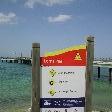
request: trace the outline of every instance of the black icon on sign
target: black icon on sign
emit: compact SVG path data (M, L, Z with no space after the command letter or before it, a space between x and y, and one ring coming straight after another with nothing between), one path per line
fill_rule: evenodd
M74 112L77 112L78 110L76 108Z
M49 82L50 85L54 85L55 82L52 80L50 81Z
M65 109L65 112L67 112L67 109Z
M50 112L51 112L51 110L47 111Z

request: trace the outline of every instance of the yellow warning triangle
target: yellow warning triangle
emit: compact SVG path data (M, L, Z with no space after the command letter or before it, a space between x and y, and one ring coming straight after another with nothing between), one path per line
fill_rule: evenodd
M82 60L80 55L81 54L77 53L74 59L75 60Z

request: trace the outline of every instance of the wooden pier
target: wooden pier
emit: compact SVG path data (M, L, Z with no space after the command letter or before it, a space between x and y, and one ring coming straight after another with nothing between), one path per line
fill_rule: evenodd
M30 58L1 58L1 62L14 63L26 64L31 65L32 63L32 59Z
M97 67L97 71L98 75L97 78L100 79L101 77L101 67L102 67L105 68L103 67L108 68L108 75L107 75L109 83L110 85L112 82L112 65L95 65L93 66Z

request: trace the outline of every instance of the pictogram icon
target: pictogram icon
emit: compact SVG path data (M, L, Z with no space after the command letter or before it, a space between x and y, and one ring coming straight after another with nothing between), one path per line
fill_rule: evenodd
M55 95L56 91L53 89L52 88L49 92L50 95L53 96Z
M55 83L55 81L54 80L50 80L49 83L52 87Z
M53 78L56 74L56 71L53 69L52 68L49 72L49 73Z
M74 60L82 60L80 55L81 54L77 53Z

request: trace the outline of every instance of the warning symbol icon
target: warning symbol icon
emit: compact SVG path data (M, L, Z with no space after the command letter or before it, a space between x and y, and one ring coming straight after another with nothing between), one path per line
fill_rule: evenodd
M77 53L74 60L82 60L80 55L81 54Z
M49 73L53 78L56 74L56 71L53 69L52 68L49 72Z
M52 80L50 81L49 82L49 83L51 86L54 85L55 82Z
M54 89L51 89L48 93L52 96L54 96L56 92Z

